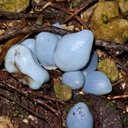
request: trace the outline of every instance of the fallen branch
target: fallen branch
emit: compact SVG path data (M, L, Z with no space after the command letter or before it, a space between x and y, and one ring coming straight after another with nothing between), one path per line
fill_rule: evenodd
M9 19L19 19L23 18L30 19L34 19L39 17L40 13L39 14L37 13L30 13L24 14L26 13L20 13L8 12L0 11L0 17L1 17ZM58 16L60 15L58 14L54 13L56 14L52 13L42 13L40 14L44 17L42 18L54 18Z
M38 33L43 31L48 32L50 32L62 35L62 36L70 33L73 33L73 31L69 31L65 29L58 28L53 26L47 26L45 27L40 25L34 24L31 26L29 26L22 28L17 27L17 28L10 30L5 33L0 35L0 41L6 39L13 38L19 35L29 33L34 33L34 32ZM100 46L110 49L114 49L118 51L118 50L122 50L128 52L128 45L126 44L121 44L113 42L109 42L101 39L96 39L94 43L96 46Z
M16 91L17 92L22 95L23 95L28 98L33 102L35 103L35 101L38 105L39 104L52 112L57 116L60 117L61 113L60 114L60 110L54 109L53 106L51 106L44 102L44 101L40 99L39 100L37 96L36 98L34 94L33 96L33 94L29 92L24 90L25 89L19 88L10 84L5 81L0 81L0 87L5 89L10 90L14 92Z
M68 21L75 16L81 11L85 8L90 4L96 1L97 0L88 0L81 2L81 4L77 7L73 9L75 9L73 14L72 12L70 16L70 17L65 20L64 23Z
M88 29L88 27L82 19L77 15L79 12L90 4L94 2L95 1L97 0L89 0L87 1L82 2L79 6L80 8L80 10L77 10L77 7L76 9L64 8L58 4L57 3L53 3L49 4L49 6L55 9L57 9L66 13L69 15L70 15L68 19L65 20L60 22L61 24L65 23L69 20L74 17L84 28L84 29ZM44 2L41 2L37 4L38 3L33 3L33 6L35 7L39 7L42 8L40 7L45 6L43 5L47 3L43 1Z
M109 42L101 39L96 39L95 41L95 45L98 46L102 46L109 49L115 49L116 51L120 50L118 51L123 51L121 50L128 52L128 45L126 44L121 44L113 42Z
M61 29L53 26L47 26L45 27L40 25L34 24L23 28L16 27L12 29L10 29L4 33L0 35L0 41L5 40L3 39L8 39L13 38L19 35L24 34L38 32L42 32L43 31L56 33L62 35L64 35L72 32L65 29Z
M26 107L20 103L19 104L18 100L14 99L15 98L9 97L11 96L5 93L6 92L3 88L0 92L0 95L8 99L9 100L14 102L22 108L36 117L43 120L44 121L51 127L49 128L53 128L52 127L50 123L46 118L35 112Z
M109 96L106 98L110 100L111 99L119 99L124 98L128 98L128 95L118 95L120 96L115 96L111 97L113 96Z
M69 11L71 10L69 9L62 8L62 7L55 4L51 3L50 6L65 12L70 15L73 15L73 13ZM76 16L77 12L74 16L74 17L77 21L81 23L81 25L85 28L83 29L88 29L88 28L84 21L77 15ZM61 22L61 24L65 23L73 17L69 16L71 17L67 20ZM75 10L74 9L74 11L75 11Z

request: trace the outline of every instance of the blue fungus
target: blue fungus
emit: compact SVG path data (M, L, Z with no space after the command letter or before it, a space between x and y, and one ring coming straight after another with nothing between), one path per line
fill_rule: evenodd
M39 64L35 51L35 39L29 38L27 39L26 39L19 44L21 44L26 46L31 50L32 54L33 57L37 64Z
M34 59L32 55L32 53L28 47L21 44L15 44L17 45L13 45L8 51L5 58L5 66L6 70L10 73L20 81L25 84L28 85L29 85L30 88L36 90L40 88L45 83L50 79L50 77L47 71L37 64Z
M97 95L102 95L110 93L112 91L112 87L110 81L106 75L102 72L98 71L93 71L95 72L90 73L85 76L85 83L83 88L84 92Z
M54 61L57 66L63 71L73 71L83 69L81 68L85 67L89 60L92 48L93 42L94 37L93 36L92 32L89 30L83 30L81 31L76 33L68 34L62 37L59 42L55 51L54 56Z
M96 51L92 51L92 53L90 59L88 63L82 70L82 71L84 74L85 75L92 72L96 70L98 63L98 55Z
M38 34L36 38L36 43L35 47L36 51L36 55L39 61L43 67L49 70L56 69L57 67L55 65L53 57L54 57L54 52L56 47L58 43L58 38L54 35L52 33L46 32L42 32Z
M35 39L27 38L29 39L26 39L19 44L22 44L26 46L30 49L31 49L31 50L35 56Z
M93 128L93 119L92 115L89 110L86 104L82 102L77 103L74 107L71 108L68 114L66 119L66 123L68 128Z
M80 71L73 71L71 72L67 72L62 75L62 83L71 87L72 90L74 90L82 88L83 84L84 86L85 77L84 79L84 74Z

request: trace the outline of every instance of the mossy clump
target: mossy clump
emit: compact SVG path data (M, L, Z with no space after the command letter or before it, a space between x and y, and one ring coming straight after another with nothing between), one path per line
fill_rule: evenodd
M30 2L30 0L0 0L0 11L13 12L18 12L18 13L23 11L29 6Z
M97 68L98 70L103 72L107 75L111 82L115 82L118 81L119 77L119 73L116 63L111 59L107 58L103 60L98 63L98 67Z
M122 12L124 13L128 11L128 1L126 0L118 0L119 6Z
M101 1L99 2L98 2L90 18L89 23L90 23L89 25L90 29L93 33L96 39L102 39L107 41L120 43L122 44L126 42L128 38L128 21L127 19L119 18L119 6L117 2L115 1Z
M54 86L54 91L57 98L63 101L67 101L71 99L72 97L72 91L70 87L66 85L60 84L55 83Z

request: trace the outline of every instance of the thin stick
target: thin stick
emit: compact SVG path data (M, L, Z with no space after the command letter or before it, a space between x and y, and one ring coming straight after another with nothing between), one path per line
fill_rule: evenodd
M19 19L23 18L30 19L34 19L39 17L40 13L30 13L24 14L26 13L20 13L8 12L0 11L0 17L11 19ZM45 18L56 18L54 17L58 16L58 14L50 13L41 13L44 19Z
M128 45L127 44L123 45L125 44L114 43L116 42L110 42L100 39L96 39L95 41L95 45L98 46L102 46L109 49L116 49L118 52L118 50L122 50L128 52Z
M52 128L52 127L49 121L44 117L37 113L33 111L21 104L13 98L9 97L11 96L5 95L5 90L4 92L3 90L4 93L1 94L0 92L0 95L14 102L21 107L27 111L32 114L36 117L45 121L50 127L51 128Z
M6 88L7 90L10 89L13 91L16 91L21 94L33 101L36 102L41 105L48 109L55 114L55 115L60 116L60 112L57 110L53 108L52 107L41 100L39 99L35 99L37 98L33 97L27 92L26 91L15 86L10 85L12 84L7 83L4 81L0 81L0 87Z
M53 3L51 3L50 6L58 9L65 12L70 15L74 14L71 12L69 12L71 11L64 8L62 8L62 7L57 5ZM86 25L82 19L77 15L75 15L74 18L83 25L84 29L88 29L87 25ZM61 24L65 23L66 22L68 21L62 21Z
M117 96L110 97L112 96L110 96L106 98L110 100L111 99L117 99L124 98L128 98L128 95L121 95Z
M90 4L96 1L97 0L85 0L87 1L83 1L79 6L79 9L76 9L75 12L70 15L70 17L65 20L64 23L68 21L73 17L76 15Z
M56 33L63 35L70 33L72 32L65 29L61 29L53 26L49 26L45 27L40 25L34 24L23 28L16 27L10 30L6 31L6 33L0 35L0 41L6 39L13 38L19 35L29 33L40 32L44 31Z

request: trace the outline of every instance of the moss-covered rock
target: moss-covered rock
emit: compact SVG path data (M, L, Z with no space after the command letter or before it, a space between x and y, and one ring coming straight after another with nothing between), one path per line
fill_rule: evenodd
M128 1L126 0L118 0L119 6L122 12L125 13L127 10L128 12Z
M96 6L91 16L90 21L90 26L89 26L91 31L93 32L96 39L103 39L111 42L124 43L127 41L128 37L128 20L126 19L118 18L119 14L119 7L116 1L100 1Z
M0 0L0 11L14 12L22 12L23 11L29 6L30 0Z
M98 63L98 65L97 69L103 72L107 75L111 82L116 82L118 80L119 76L118 68L117 67L115 63L112 59L107 58L103 60Z
M60 84L55 83L54 85L54 89L56 97L63 101L67 101L71 99L72 97L72 91L70 87L66 85Z

